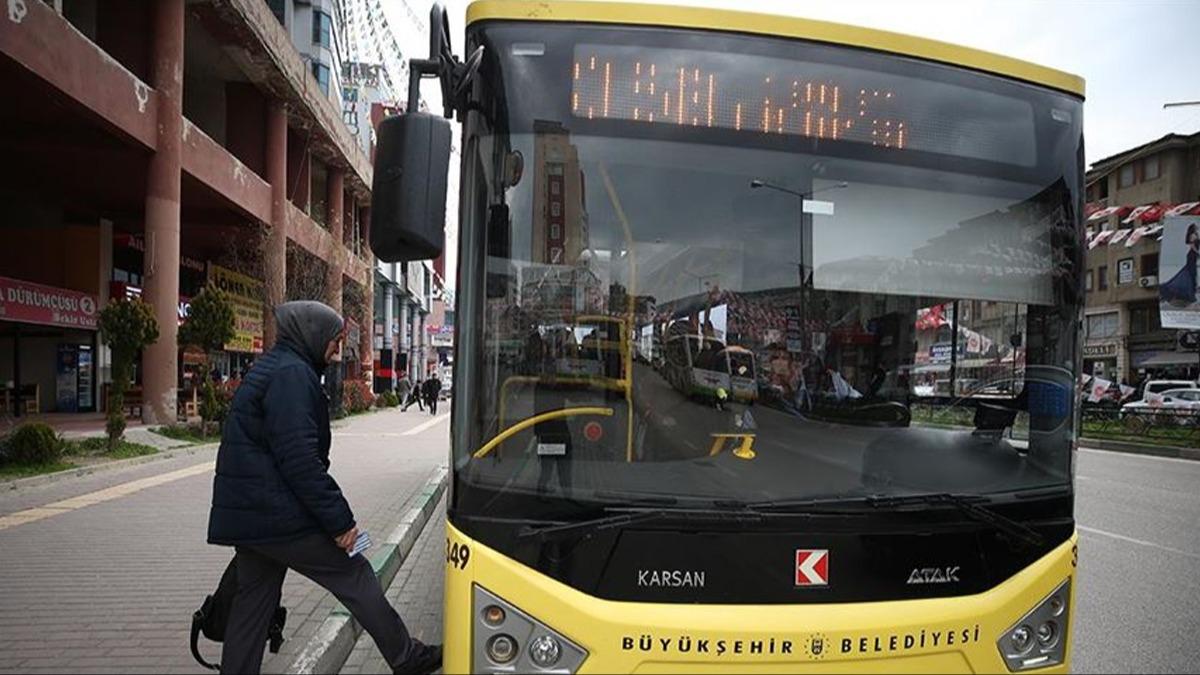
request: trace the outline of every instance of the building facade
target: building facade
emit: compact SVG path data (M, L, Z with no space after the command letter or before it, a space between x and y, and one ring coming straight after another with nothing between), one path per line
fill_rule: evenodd
M1159 262L1162 217L1170 216L1200 213L1200 132L1189 135L1172 134L1096 162L1086 177L1088 244L1086 282L1084 372L1112 381L1134 383L1148 377L1184 377L1194 379L1200 376L1200 354L1180 346L1179 331L1161 328L1159 317Z
M0 25L0 81L12 95L0 109L0 144L6 155L0 187L0 287L0 388L10 413L100 410L104 405L108 358L96 332L97 311L116 295L139 295L153 307L161 337L141 355L134 382L146 422L173 423L193 399L196 368L211 368L233 377L274 341L273 306L288 299L321 299L345 313L354 343L348 348L347 375L363 376L371 367L375 264L363 238L370 206L371 162L342 121L337 1L279 2L259 0L154 0L117 2L12 0ZM190 298L208 283L233 290L238 307L238 336L213 363L195 358L177 347L177 330ZM324 86L316 64L329 66L329 87Z

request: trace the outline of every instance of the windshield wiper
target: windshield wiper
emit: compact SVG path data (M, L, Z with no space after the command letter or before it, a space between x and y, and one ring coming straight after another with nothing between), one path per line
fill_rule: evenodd
M1045 542L1041 534L1020 522L997 513L978 503L983 497L967 496L944 492L889 496L884 495L767 501L748 504L749 509L798 513L831 513L851 511L864 506L873 509L897 509L912 505L949 506L975 521L987 524L1021 542L1034 547L1040 546Z
M1002 515L977 503L978 497L970 497L949 493L926 493L922 494L875 497L869 498L871 506L878 508L895 508L913 504L938 505L946 505L954 507L961 513L976 521L990 525L1005 534L1032 547L1041 547L1044 543L1044 537L1037 531L1018 521Z
M580 521L526 528L517 535L519 540L534 537L545 540L558 538L580 532L592 533L614 528L660 520L713 521L761 522L764 518L764 514L746 511L687 509L641 508L619 508L609 507L602 510L609 515Z

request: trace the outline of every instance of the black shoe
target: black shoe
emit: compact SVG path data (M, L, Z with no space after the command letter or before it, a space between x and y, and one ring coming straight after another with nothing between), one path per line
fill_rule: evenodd
M414 656L403 666L393 671L397 674L426 675L434 672L441 668L443 653L442 645L424 645L418 641L414 641Z

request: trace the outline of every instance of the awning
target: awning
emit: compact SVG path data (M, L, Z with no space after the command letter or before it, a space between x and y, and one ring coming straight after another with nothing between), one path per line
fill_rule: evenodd
M1173 216L1192 215L1194 211L1200 213L1200 202L1187 202L1175 206L1165 212L1165 216Z
M1109 238L1108 245L1113 246L1117 245L1131 233L1132 230L1126 229L1115 230L1113 235Z
M1160 236L1163 231L1163 226L1159 225L1149 226L1144 236L1147 237L1156 237Z
M1200 363L1200 357L1194 352L1182 352L1160 351L1143 358L1139 358L1136 352L1131 354L1134 368L1183 365L1181 366L1193 366Z

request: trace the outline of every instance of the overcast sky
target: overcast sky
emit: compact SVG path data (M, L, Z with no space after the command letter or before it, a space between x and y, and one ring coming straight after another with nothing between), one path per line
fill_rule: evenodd
M753 7L755 11L820 19L922 36L1002 54L1080 75L1086 79L1085 132L1088 164L1169 133L1200 131L1200 106L1163 110L1164 102L1200 99L1200 0L809 0L802 2L794 0L676 0L670 3L734 9ZM447 0L456 50L461 50L466 0ZM406 0L416 6L419 0Z

